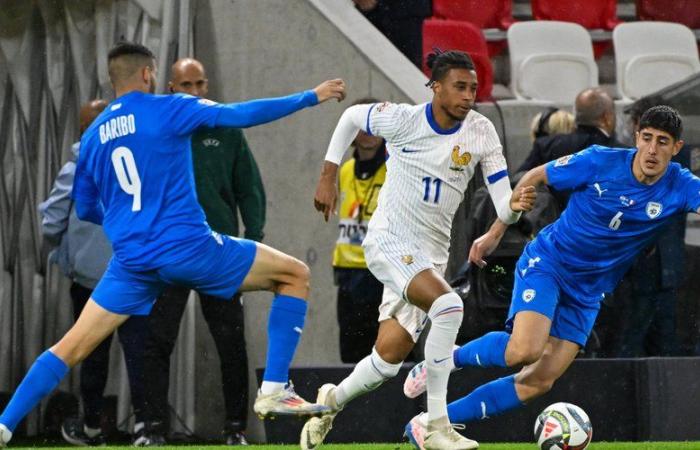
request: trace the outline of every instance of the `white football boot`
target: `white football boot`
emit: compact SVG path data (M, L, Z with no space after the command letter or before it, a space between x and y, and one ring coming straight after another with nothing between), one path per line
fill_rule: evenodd
M336 385L328 383L322 386L319 390L316 402L329 408L331 412L320 417L310 418L303 427L300 437L300 446L302 450L313 450L320 446L329 432L332 428L333 420L342 408L337 405L335 395Z

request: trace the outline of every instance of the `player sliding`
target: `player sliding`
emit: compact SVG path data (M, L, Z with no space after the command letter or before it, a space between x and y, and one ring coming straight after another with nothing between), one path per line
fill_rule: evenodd
M301 261L262 244L213 233L197 201L193 180L190 144L190 134L199 127L247 127L272 121L332 98L341 100L345 97L343 80L326 81L314 89L285 97L232 104L220 104L186 95L155 96L156 65L154 55L142 45L121 42L111 50L108 57L109 75L117 97L93 123L83 135L75 177L73 196L79 218L103 225L114 249L114 255L107 270L75 324L59 342L37 358L0 417L0 447L7 443L20 420L63 379L68 370L82 360L132 314L148 314L154 301L166 284L180 284L229 302L237 291L268 290L276 293L268 320L268 350L264 380L253 407L259 415L291 414L307 416L327 412L327 407L309 403L298 396L288 382L288 369L303 330L309 287L309 269Z
M557 221L544 229L526 247L516 266L516 279L506 327L510 332L491 332L453 351L454 367L524 367L515 375L499 379L481 386L465 397L448 405L449 420L454 423L465 423L490 417L518 407L546 393L569 366L585 343L594 324L604 292L611 292L640 251L649 244L672 216L690 211L700 213L700 179L670 160L683 147L681 118L675 110L664 105L649 109L642 117L636 135L636 149L613 149L597 146L532 169L521 180L519 185L548 184L556 189L573 191L569 205ZM406 426L406 433L417 448L428 448L426 417L419 414ZM426 363L422 362L411 371L404 386L406 396L415 397L425 390ZM474 261L483 265L481 257L489 252L475 256Z
M477 87L477 79L472 59L463 52L450 51L430 56L432 75L429 85L435 94L431 103L418 105L394 104L389 103L351 106L342 116L332 137L316 192L315 206L328 219L336 205L338 165L359 130L385 138L389 155L386 179L379 196L377 208L372 216L363 245L369 269L385 286L379 317L380 327L373 352L357 364L352 373L338 385L326 384L320 388L317 402L332 408L333 414L308 420L301 433L301 449L313 449L321 444L330 429L335 415L351 400L374 389L397 374L403 361L413 348L428 318L432 321L425 346L428 380L428 433L425 446L431 449L476 449L479 444L456 433L447 418L446 401L447 382L452 365L452 351L463 314L461 298L453 292L443 275L447 259L453 217L479 162L500 220L508 224L517 221L521 211L531 209L535 196L534 188L520 188L516 194L512 193L500 142L492 123L482 115L472 110Z

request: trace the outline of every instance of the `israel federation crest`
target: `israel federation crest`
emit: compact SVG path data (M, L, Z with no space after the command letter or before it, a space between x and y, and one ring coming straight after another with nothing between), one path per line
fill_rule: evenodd
M661 214L662 210L663 207L661 203L655 202L648 202L646 206L646 212L647 216L651 219L655 219L656 218Z

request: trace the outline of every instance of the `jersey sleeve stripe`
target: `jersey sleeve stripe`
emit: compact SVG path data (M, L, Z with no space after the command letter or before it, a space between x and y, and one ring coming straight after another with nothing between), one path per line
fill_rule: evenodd
M490 185L491 184L492 184L503 178L507 176L507 170L502 170L500 171L495 173L488 176L487 179Z
M369 136L373 136L373 135L370 128L370 116L373 109L376 105L376 103L369 108L367 115L366 122L366 132Z

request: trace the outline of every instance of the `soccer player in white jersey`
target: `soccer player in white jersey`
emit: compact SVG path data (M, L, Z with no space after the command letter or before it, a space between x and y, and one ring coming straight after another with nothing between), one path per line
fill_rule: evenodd
M500 219L494 227L504 232L507 224L517 222L521 212L531 208L535 197L534 188L523 188L514 194L511 190L501 145L493 124L486 118L472 109L477 87L477 78L471 57L462 52L450 51L433 55L428 59L433 74L428 84L434 92L432 103L413 105L388 103L352 106L342 115L331 140L315 196L315 209L322 211L326 220L334 210L337 196L337 172L339 163L358 131L383 137L389 154L386 178L363 245L369 269L385 285L384 296L379 311L380 328L373 352L357 364L353 372L337 386L327 383L320 388L317 401L333 409L333 414L307 421L301 433L301 446L303 450L313 449L322 443L336 414L351 400L374 389L397 374L403 361L413 348L428 318L432 325L425 344L425 354L428 365L428 399L429 431L425 440L425 449L476 449L479 444L456 433L447 419L446 392L454 344L463 315L463 302L443 278L448 252L452 220L477 165L481 163L483 175ZM483 247L491 244L479 241Z

